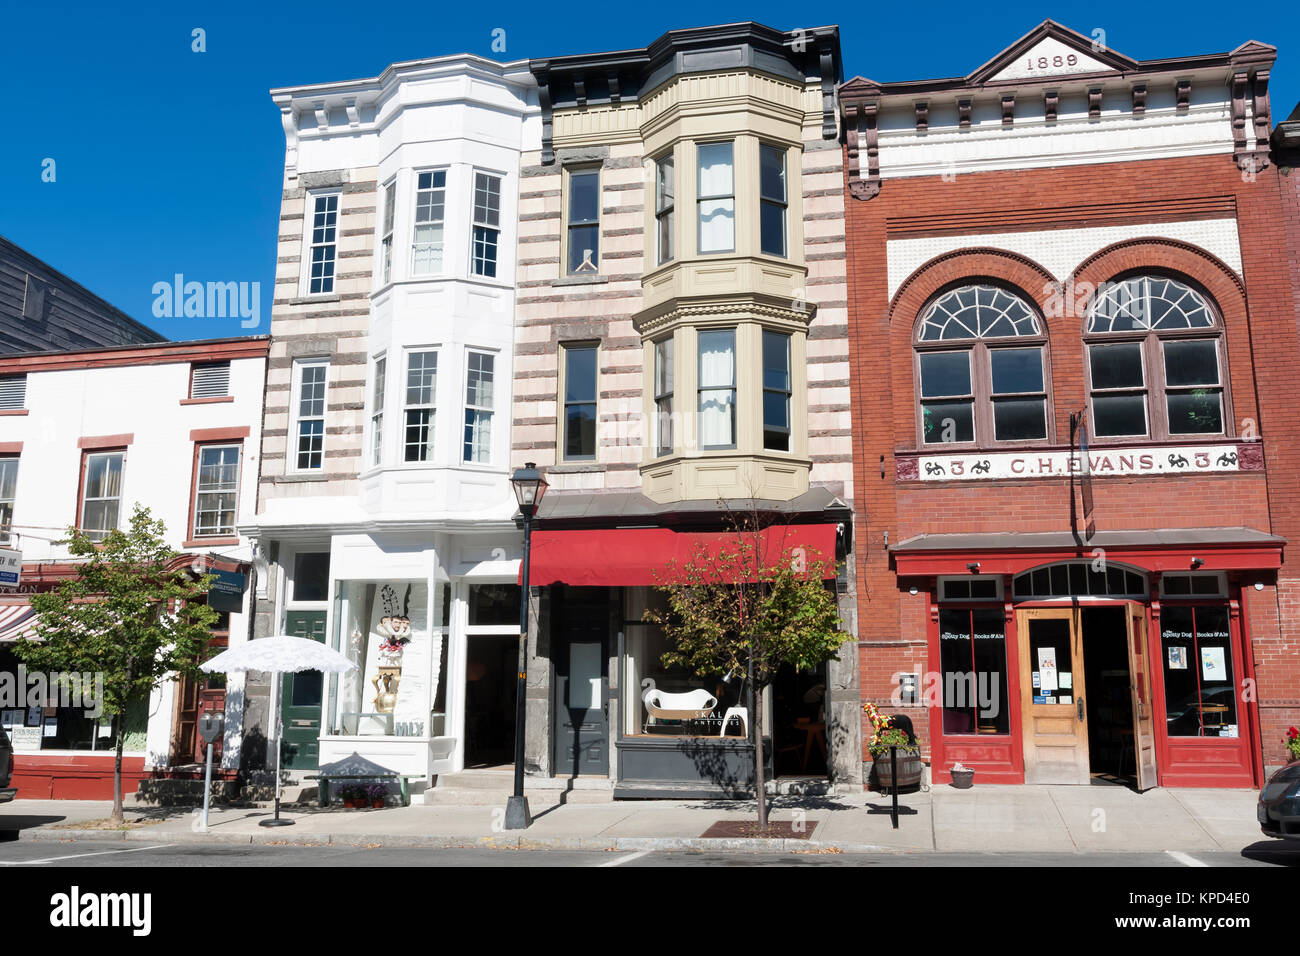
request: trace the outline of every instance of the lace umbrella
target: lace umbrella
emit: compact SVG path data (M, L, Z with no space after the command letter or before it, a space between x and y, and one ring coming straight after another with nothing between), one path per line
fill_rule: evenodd
M276 769L275 814L273 819L262 821L262 825L271 826L290 825L293 821L280 819L281 771L281 735L280 678L281 674L315 670L328 673L342 673L358 667L345 656L317 641L286 635L251 640L222 652L200 666L201 670L212 673L231 673L266 672L272 675L271 685L273 702L272 711L276 745Z

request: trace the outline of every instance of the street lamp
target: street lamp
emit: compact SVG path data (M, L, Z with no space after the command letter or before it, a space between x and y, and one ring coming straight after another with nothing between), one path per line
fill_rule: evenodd
M548 485L533 463L529 462L512 475L511 482L523 520L524 536L521 583L520 631L517 678L514 794L508 799L505 821L505 829L525 829L532 823L524 792L524 753L526 685L531 523L537 512Z

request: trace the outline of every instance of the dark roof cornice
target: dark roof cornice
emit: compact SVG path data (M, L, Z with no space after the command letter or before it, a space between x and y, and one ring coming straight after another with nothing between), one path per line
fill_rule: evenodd
M575 55L531 60L528 65L539 85L539 100L543 115L543 164L553 163L552 118L554 109L632 103L678 75L739 69L753 69L801 83L815 79L821 82L823 94L823 136L835 138L835 85L843 78L838 26L826 26L785 32L752 22L669 31L642 49Z

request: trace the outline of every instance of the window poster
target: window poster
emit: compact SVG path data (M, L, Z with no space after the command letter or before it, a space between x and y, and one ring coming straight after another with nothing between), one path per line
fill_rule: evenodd
M1204 680L1222 681L1227 679L1227 674L1224 647L1201 647L1202 676Z
M1168 650L1169 670L1187 670L1187 656L1185 647L1170 646Z
M31 727L37 727L41 725L42 715L42 708L39 706L31 706L27 708L26 721L26 726Z
M1042 695L1034 695L1033 700L1033 704L1043 704L1047 703L1047 697Z
M1238 726L1235 724L1226 724L1220 729L1220 737L1233 738L1238 737Z
M1039 688L1045 693L1056 690L1058 686L1055 656L1055 649L1051 647L1039 647L1037 650L1040 678Z
M1041 685L1041 681L1040 674L1037 670L1032 673L1032 686L1035 688L1039 688Z
M46 717L44 721L43 732L43 736L47 738L57 736L57 729L58 723L56 717Z
M1072 689L1072 673L1068 672L1063 672L1059 674L1059 689Z
M1066 705L1070 705L1073 703L1073 699L1072 695L1061 695L1058 699L1060 704Z

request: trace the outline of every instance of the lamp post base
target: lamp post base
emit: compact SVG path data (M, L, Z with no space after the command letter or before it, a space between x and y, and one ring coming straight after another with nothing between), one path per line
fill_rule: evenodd
M527 798L523 796L513 796L508 797L504 824L504 828L508 830L527 829L531 824L531 818Z
M281 818L273 818L259 821L259 826L268 827L276 827L294 825L295 821Z

